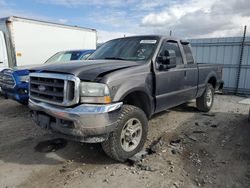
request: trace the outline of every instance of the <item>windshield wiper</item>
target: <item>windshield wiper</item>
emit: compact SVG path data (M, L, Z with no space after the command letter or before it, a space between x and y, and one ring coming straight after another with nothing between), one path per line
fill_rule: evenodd
M117 57L105 57L104 59L118 60L127 60L122 58Z

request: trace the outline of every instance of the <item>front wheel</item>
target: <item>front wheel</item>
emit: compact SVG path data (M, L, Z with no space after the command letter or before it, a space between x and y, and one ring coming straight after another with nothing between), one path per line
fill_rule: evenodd
M106 141L102 143L102 147L106 154L115 160L123 162L137 153L142 149L145 143L147 137L148 127L148 120L144 112L139 108L134 106L128 105L124 105L120 116L118 120L117 126L115 130L111 133L109 137Z
M203 111L201 112L206 112L210 111L211 107L212 108L214 100L214 89L212 85L208 83L204 92L200 97L196 99L196 103L198 110Z

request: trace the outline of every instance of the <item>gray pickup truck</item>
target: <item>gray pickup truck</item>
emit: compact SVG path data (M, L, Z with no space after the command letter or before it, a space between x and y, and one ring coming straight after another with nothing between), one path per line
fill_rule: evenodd
M222 74L222 67L215 65L195 63L191 50L190 44L186 41L170 37L150 35L151 36L138 36L115 39L107 42L91 55L87 61L83 61L67 64L55 64L41 67L30 74L30 82L29 105L33 119L40 127L49 129L67 138L76 140L82 142L94 143L101 142L103 148L107 155L116 160L123 161L133 156L143 148L148 132L148 120L156 113L181 104L193 99L196 99L197 108L201 111L208 112L212 107L214 100L214 91L223 87Z

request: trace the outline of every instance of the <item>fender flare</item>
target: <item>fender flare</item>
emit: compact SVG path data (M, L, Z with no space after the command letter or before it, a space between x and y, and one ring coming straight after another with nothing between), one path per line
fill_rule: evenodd
M149 112L148 113L150 114L147 114L150 118L154 111L154 98L151 96L149 91L148 91L143 87L134 87L132 88L127 88L127 90L121 95L117 95L114 97L115 101L122 101L126 98L125 97L135 92L139 92L144 93L148 100L147 104L148 103Z

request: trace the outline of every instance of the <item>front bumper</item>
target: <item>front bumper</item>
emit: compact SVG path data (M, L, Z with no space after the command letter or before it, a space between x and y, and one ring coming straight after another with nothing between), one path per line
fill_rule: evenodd
M82 104L78 106L71 108L59 107L45 103L36 101L29 99L29 107L30 107L33 120L42 128L50 129L58 133L67 138L83 142L87 142L91 143L96 142L103 142L114 129L115 128L120 114L120 110L122 106L121 102L111 104L103 105Z

